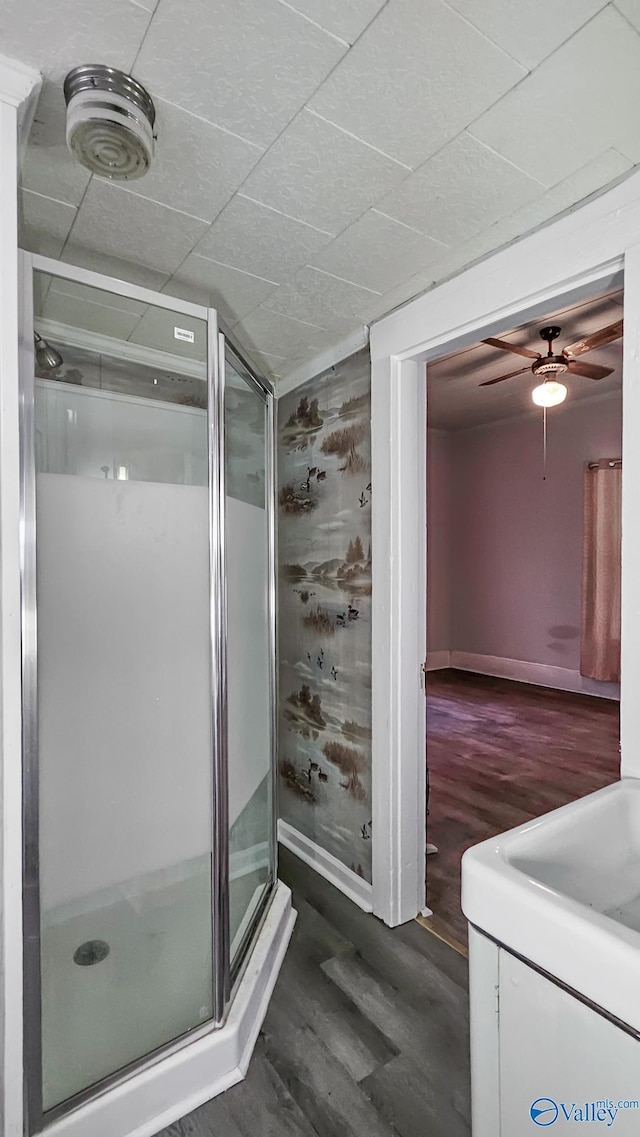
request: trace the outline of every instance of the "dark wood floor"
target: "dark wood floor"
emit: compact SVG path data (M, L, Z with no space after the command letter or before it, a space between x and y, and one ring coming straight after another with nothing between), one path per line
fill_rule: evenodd
M427 903L437 917L456 938L466 943L467 929L460 907L460 862L463 852L470 846L615 781L619 776L619 705L611 701L457 671L429 672L427 680L427 748L430 784L428 840L438 846L438 853L427 860Z
M165 1130L158 1137L450 1137L470 1137L466 960L413 922L392 931L359 908L287 851L281 851L280 876L292 887L298 922L245 1081Z

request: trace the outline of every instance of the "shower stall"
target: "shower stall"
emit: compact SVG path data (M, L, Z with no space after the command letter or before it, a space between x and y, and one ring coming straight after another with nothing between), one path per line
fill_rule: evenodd
M24 926L24 1057L27 1130L63 1137L121 1137L150 1135L243 1076L294 919L288 890L277 882L275 804L275 717L273 391L249 367L218 327L217 311L37 256L22 254L21 362Z

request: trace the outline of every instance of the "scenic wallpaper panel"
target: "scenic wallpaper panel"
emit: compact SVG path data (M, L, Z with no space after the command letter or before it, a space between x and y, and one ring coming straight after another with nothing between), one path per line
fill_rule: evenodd
M279 760L280 816L367 881L371 881L371 513L370 365L368 349L364 349L279 400L278 433L279 585Z

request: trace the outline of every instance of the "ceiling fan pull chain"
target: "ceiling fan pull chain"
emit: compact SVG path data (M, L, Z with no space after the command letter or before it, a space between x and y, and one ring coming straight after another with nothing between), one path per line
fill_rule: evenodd
M546 405L543 409L543 481L546 480L547 454L547 409Z

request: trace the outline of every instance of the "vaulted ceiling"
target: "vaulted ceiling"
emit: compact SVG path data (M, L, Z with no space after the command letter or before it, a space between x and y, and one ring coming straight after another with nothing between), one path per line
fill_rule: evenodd
M213 304L262 370L277 379L430 286L625 176L640 159L640 0L401 0L31 0L1 0L0 41L2 53L36 66L45 77L23 169L21 237L24 247L198 302ZM90 176L65 150L63 77L76 64L101 62L129 71L148 88L157 106L157 151L152 169L142 180L118 186Z

